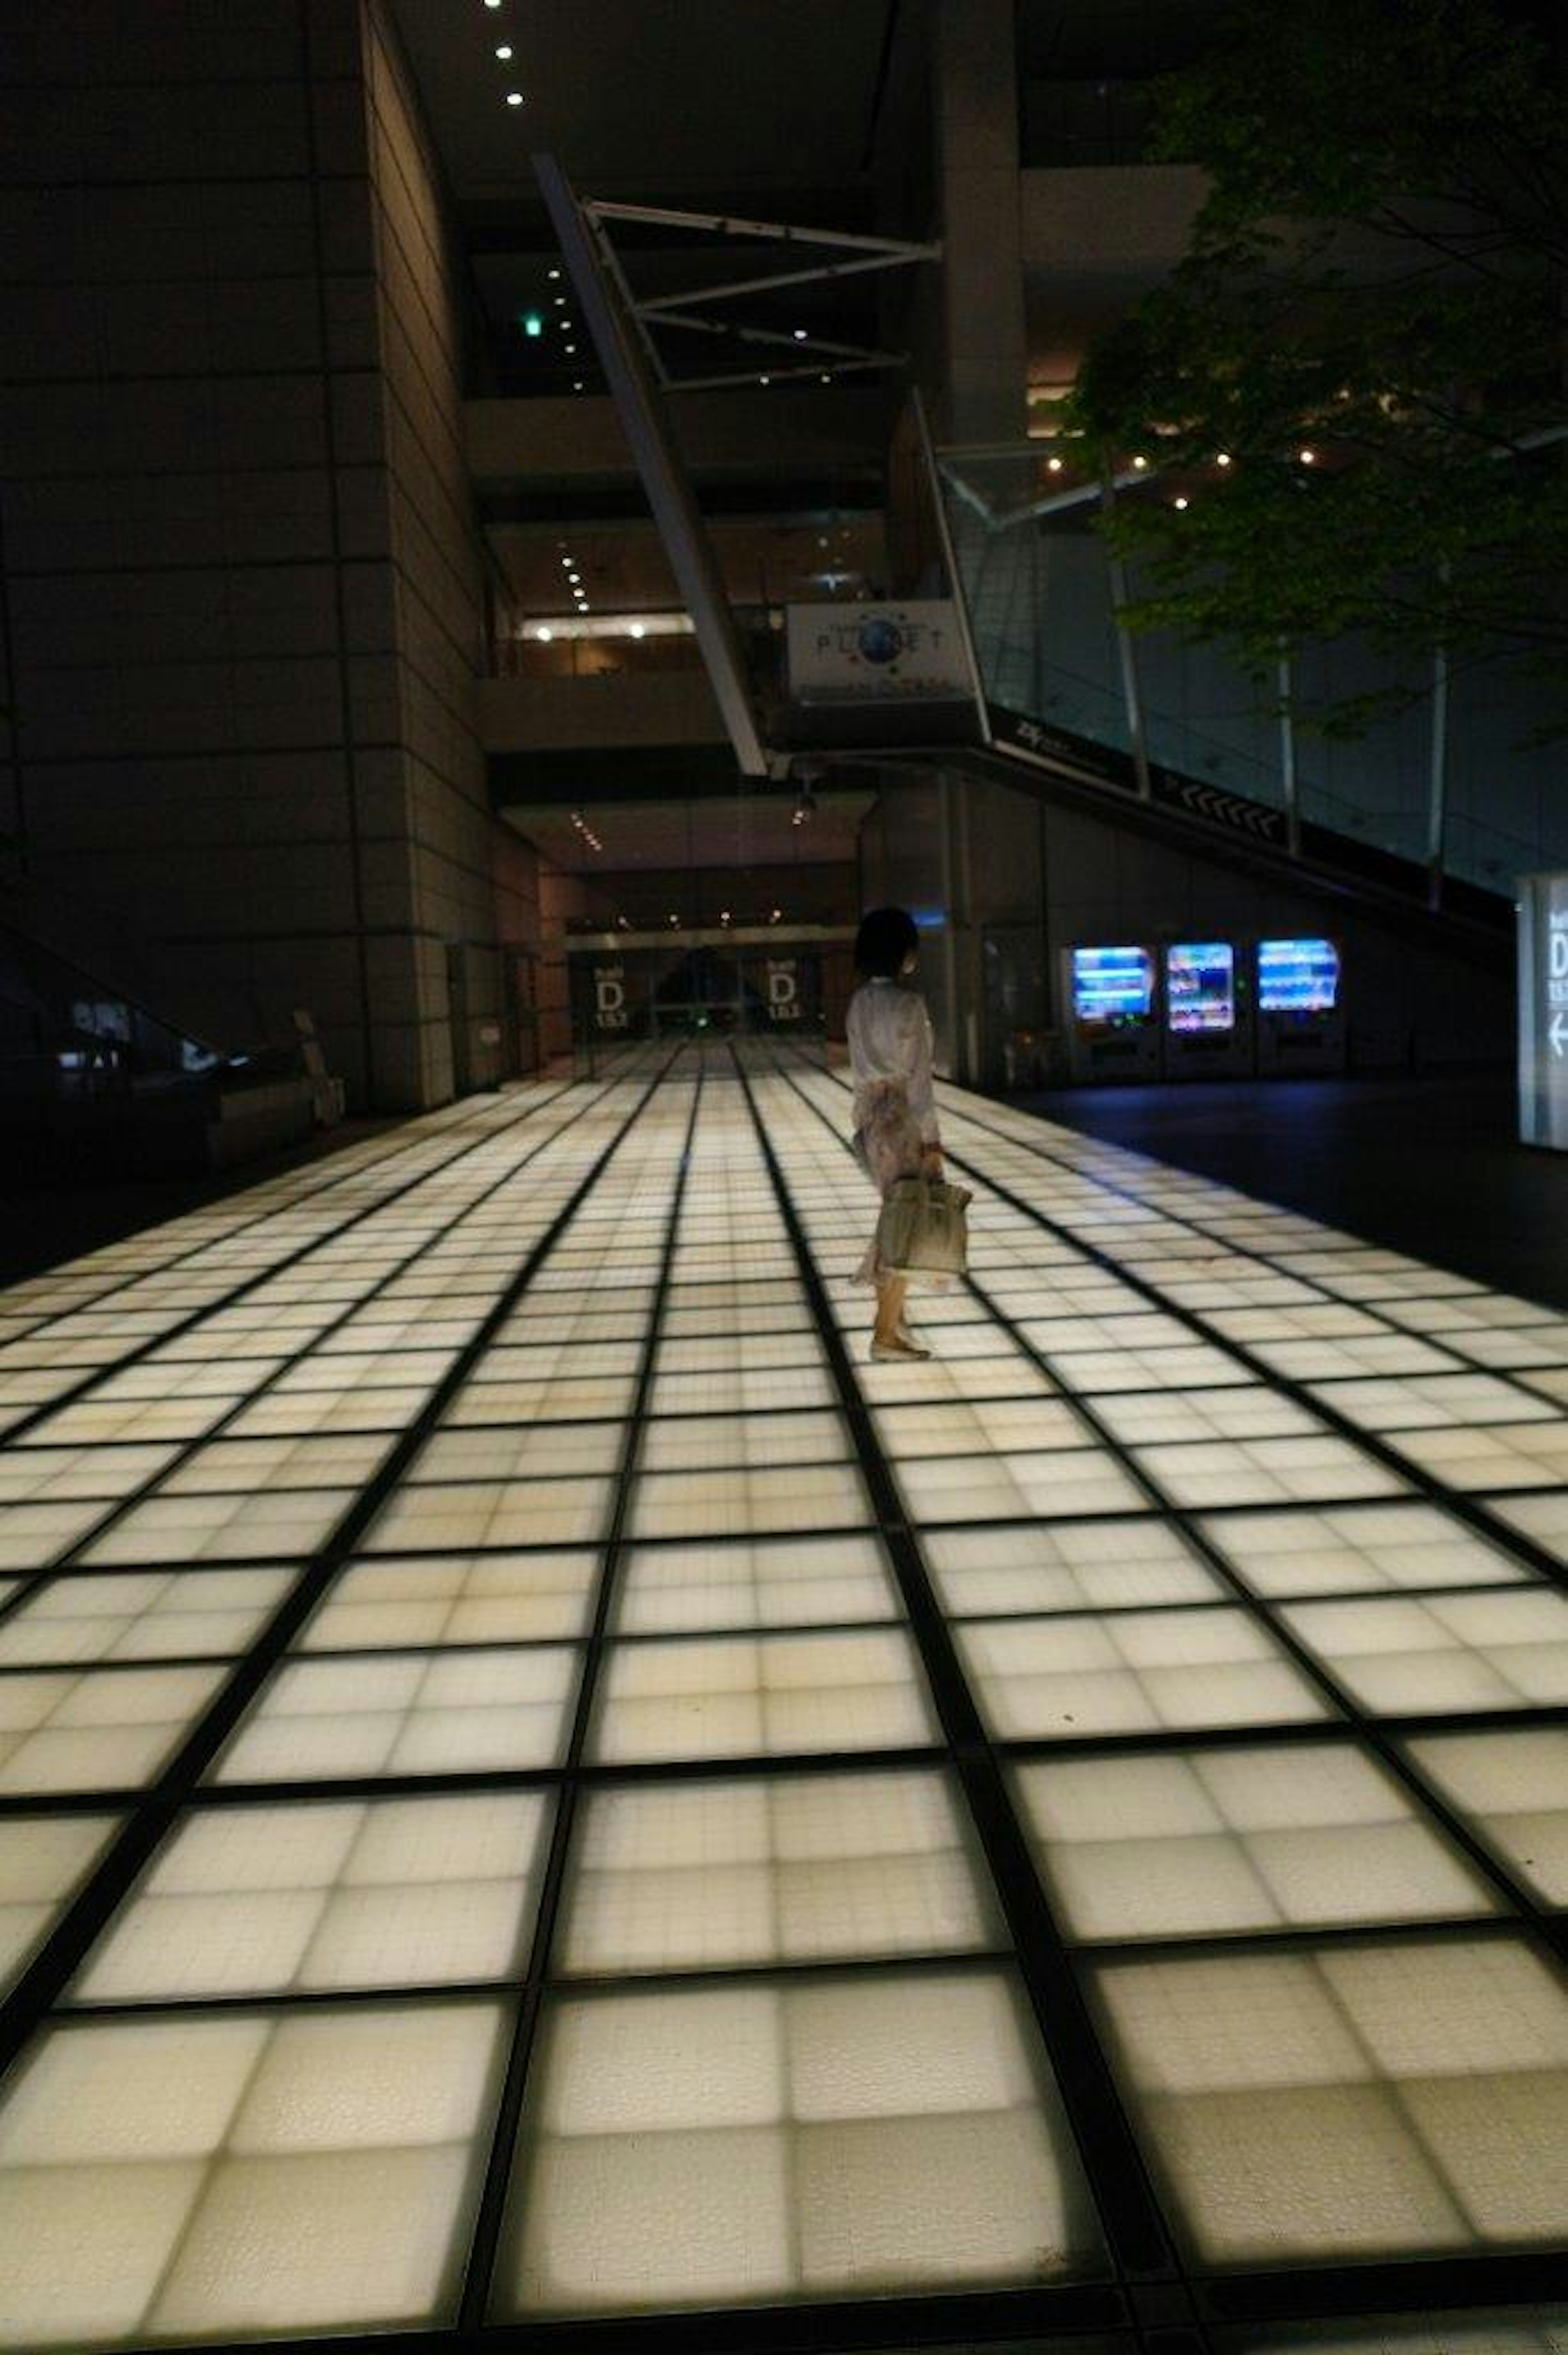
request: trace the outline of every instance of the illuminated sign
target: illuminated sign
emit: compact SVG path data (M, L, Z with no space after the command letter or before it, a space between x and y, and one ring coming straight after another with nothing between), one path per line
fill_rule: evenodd
M1264 1012L1323 1013L1333 1011L1338 1005L1340 963L1337 945L1325 938L1266 939L1258 943L1258 1007Z
M1148 1019L1153 1010L1154 964L1150 953L1140 945L1081 947L1072 951L1072 986L1074 1017L1082 1023L1124 1023Z
M1234 950L1228 942L1173 944L1166 951L1167 1019L1170 1029L1179 1033L1211 1033L1230 1031L1235 1024Z
M787 647L790 693L802 703L858 702L874 700L966 700L972 692L955 608L948 601L921 600L896 604L834 603L789 604L787 615Z
M1568 1152L1568 870L1527 877L1521 879L1519 907L1519 1070L1520 1135L1524 1142Z

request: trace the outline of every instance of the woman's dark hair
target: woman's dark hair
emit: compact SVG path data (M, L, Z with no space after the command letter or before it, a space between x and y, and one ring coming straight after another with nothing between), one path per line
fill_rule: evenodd
M886 907L868 911L860 922L854 950L855 967L863 977L896 977L907 957L918 948L918 932L913 918L903 908Z

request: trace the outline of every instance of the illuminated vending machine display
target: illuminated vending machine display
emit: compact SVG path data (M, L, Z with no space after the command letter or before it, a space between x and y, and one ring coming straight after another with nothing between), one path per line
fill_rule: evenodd
M1226 1077L1250 1072L1252 1061L1251 1028L1236 950L1228 941L1171 943L1165 951L1165 1069L1170 1077Z
M1256 954L1256 990L1259 1071L1275 1075L1330 1072L1345 1069L1347 1043L1341 953L1337 943L1319 935L1260 940Z
M1071 1009L1070 1063L1074 1079L1135 1082L1159 1076L1159 1037L1155 1006L1156 969L1153 951L1141 943L1076 946L1066 953L1068 998Z

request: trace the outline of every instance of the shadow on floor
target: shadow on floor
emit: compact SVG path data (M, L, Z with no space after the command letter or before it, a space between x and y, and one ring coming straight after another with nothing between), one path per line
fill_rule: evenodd
M1515 1092L1510 1072L1457 1077L1262 1082L1047 1091L1010 1101L1087 1135L1150 1155L1296 1209L1365 1239L1568 1311L1568 1158L1517 1142Z

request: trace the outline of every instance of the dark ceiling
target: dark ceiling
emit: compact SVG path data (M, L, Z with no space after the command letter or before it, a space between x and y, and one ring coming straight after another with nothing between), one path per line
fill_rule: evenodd
M496 8L476 0L393 0L452 187L463 208L536 201L529 157L541 148L556 154L585 195L723 208L755 194L863 187L871 172L885 72L902 0L505 0ZM514 51L510 61L495 58L502 43ZM521 106L506 104L510 91L522 92Z

